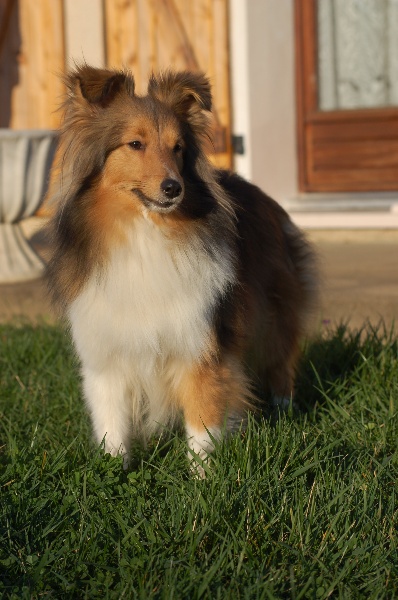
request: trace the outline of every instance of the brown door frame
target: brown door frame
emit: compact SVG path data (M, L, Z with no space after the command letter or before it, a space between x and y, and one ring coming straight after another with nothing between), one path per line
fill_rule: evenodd
M296 65L297 123L298 146L299 188L301 192L332 192L394 190L398 190L398 108L388 108L322 111L318 110L317 34L316 11L316 0L295 0Z

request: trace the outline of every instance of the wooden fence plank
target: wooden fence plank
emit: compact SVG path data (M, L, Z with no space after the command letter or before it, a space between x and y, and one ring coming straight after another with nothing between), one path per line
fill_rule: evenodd
M56 111L63 89L63 85L59 78L64 69L63 10L63 0L42 0L36 3L29 0L20 0L15 2L4 39L3 50L0 56L0 75L2 84L0 94L0 126L17 129L30 128L57 128L60 116Z
M62 0L45 0L44 9L42 12L42 27L44 34L44 96L50 100L45 102L46 106L45 121L47 127L54 128L58 128L60 121L60 114L58 110L62 100L62 96L64 92L64 85L60 76L63 74L65 65L65 42L64 38L63 5ZM49 31L55 32L51 37L45 34Z
M18 62L20 50L21 40L19 25L19 9L18 4L15 0L11 0L6 4L5 0L2 0L0 4L0 13L2 28L2 40L0 56L0 127L8 127L12 117L12 93L19 80L18 67Z
M130 69L137 75L139 70L138 47L138 0L105 0L105 36L107 64L111 67L122 67Z

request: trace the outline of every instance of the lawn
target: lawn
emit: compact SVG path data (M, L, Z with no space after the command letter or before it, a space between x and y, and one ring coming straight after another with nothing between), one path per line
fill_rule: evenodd
M0 596L6 598L212 598L356 598L377 599L398 597L398 447L398 340L384 332L349 333L342 327L322 336L307 347L299 376L297 397L298 411L251 417L246 430L217 447L211 474L204 481L191 477L186 458L186 446L182 433L167 433L144 450L137 448L130 472L123 472L121 459L106 456L91 442L90 425L80 397L77 365L67 337L60 328L43 325L39 327L0 325Z

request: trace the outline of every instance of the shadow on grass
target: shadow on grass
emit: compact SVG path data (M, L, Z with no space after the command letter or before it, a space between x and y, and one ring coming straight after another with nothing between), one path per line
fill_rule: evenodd
M361 371L369 359L377 361L387 346L398 346L398 339L394 333L394 330L388 331L382 320L376 328L367 321L360 330L351 330L347 324L343 323L307 344L299 365L296 384L296 400L301 410L310 411L317 405L322 404L326 394L333 400L337 400L343 384L348 388L351 382L358 381Z

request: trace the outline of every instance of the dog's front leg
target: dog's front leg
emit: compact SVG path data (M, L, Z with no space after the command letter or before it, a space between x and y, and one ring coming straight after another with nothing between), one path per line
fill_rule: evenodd
M95 438L99 445L105 439L105 451L115 456L119 454L123 456L124 469L128 466L131 435L131 399L129 395L127 384L123 375L119 370L110 368L99 371L83 366L82 372L85 397L91 416Z
M186 433L189 448L188 455L193 471L202 477L206 476L201 462L208 462L210 453L214 450L214 442L220 439L223 430L227 425L228 416L242 414L251 395L247 380L240 363L233 358L228 357L221 360L205 361L185 369L176 391L177 399L184 415Z

